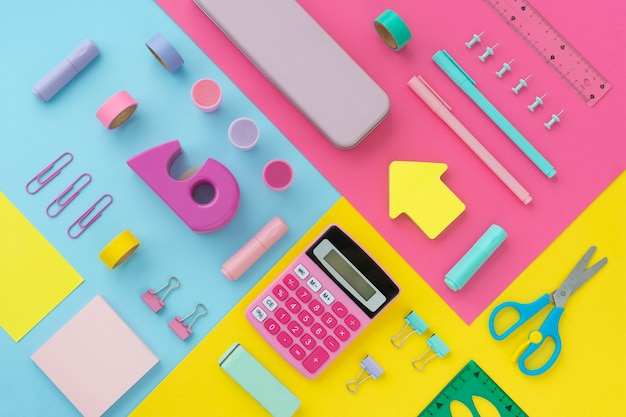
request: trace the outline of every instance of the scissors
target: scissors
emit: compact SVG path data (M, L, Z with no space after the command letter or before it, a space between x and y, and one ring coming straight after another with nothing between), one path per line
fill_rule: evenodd
M533 302L526 304L514 302L505 302L499 305L492 311L489 321L489 329L493 338L497 340L503 340L545 307L552 303L554 306L538 330L530 332L527 342L519 348L514 357L518 358L518 366L524 374L532 376L542 374L552 366L560 354L561 348L561 341L558 329L560 319L564 311L564 305L570 295L586 282L608 262L606 257L586 269L590 259L596 250L596 246L591 246L562 283L553 293L543 295ZM524 362L534 354L548 338L553 340L555 347L549 359L541 366L536 369L529 369ZM504 309L514 309L519 315L519 319L501 333L496 332L494 325L496 318Z

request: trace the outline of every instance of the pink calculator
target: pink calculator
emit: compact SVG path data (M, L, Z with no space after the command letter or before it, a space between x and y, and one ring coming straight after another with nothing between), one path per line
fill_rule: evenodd
M288 362L308 378L315 378L373 319L399 292L398 286L362 248L338 227L333 225L322 234L311 247L293 261L246 310L246 316L253 326Z

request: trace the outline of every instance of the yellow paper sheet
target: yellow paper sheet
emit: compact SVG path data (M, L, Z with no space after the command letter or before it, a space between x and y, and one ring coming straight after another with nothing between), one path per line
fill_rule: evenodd
M0 193L0 326L17 342L25 335L81 283L83 279L61 255L19 211L5 195Z
M262 416L268 414L217 365L218 358L233 342L238 341L302 401L296 416L417 416L469 359L473 359L531 416L615 416L625 389L626 359L626 334L623 330L623 321L626 316L626 260L624 255L626 222L626 174L622 176L546 250L471 326L467 326L344 199L340 199L329 211L133 412L134 417L162 415L209 416ZM244 316L245 307L303 250L331 223L337 223L365 247L401 287L401 293L318 378L311 380L305 378L287 364L253 329ZM534 300L539 294L555 289L590 245L599 246L592 263L604 256L609 257L609 263L572 297L562 318L560 334L563 340L563 350L555 366L541 377L524 376L510 360L512 354L527 336L523 331L503 343L493 340L488 331L488 316L495 304L507 300ZM356 377L360 370L359 362L369 353L386 371L379 379L366 381L356 394L349 393L344 386L346 382ZM403 319L413 309L431 326L425 334L409 336L401 350L392 346L390 340L405 324ZM420 373L412 368L411 360L420 356L427 348L426 338L435 331L451 350L447 356L431 360Z

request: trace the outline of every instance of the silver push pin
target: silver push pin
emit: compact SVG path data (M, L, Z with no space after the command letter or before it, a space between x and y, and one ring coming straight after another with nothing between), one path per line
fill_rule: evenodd
M481 37L483 36L485 32L484 31L479 34L474 34L471 40L465 43L466 47L469 49L471 49L473 45L480 42L481 41Z
M502 78L503 74L506 72L511 70L511 69L510 65L516 60L514 59L513 59L507 63L504 63L502 69L501 69L495 73L498 78Z
M395 336L391 338L391 342L393 346L399 349L403 346L403 344L408 337L415 333L421 335L429 327L427 323L413 311L412 311L405 317L404 321L407 322L400 332ZM402 336L409 326L414 330L411 331L403 337ZM401 337L402 337L398 345L394 341Z
M492 47L487 47L484 53L477 58L482 62L485 62L486 58L494 54L494 50L498 45L497 43Z
M527 81L531 78L532 74L530 75L524 79L520 79L518 84L517 86L512 88L513 93L518 94L522 87L527 87Z
M560 118L559 117L564 111L564 109L557 114L552 114L551 119L551 120L546 123L544 123L544 126L549 130L551 130L552 125L555 123L560 122Z
M529 110L529 111L534 112L535 108L538 106L543 104L543 98L544 98L548 95L546 94L542 95L544 96L538 97L539 96L536 97L534 102L531 104L527 106Z
M436 357L442 358L450 352L450 350L440 338L434 333L427 341L428 347L424 353L419 357L413 360L412 364L415 369L421 372L425 366L428 362ZM433 354L427 357L425 356L432 350Z
M370 355L368 355L360 362L361 370L355 379L347 382L346 387L350 393L356 394L360 385L367 380L371 378L375 380L379 378L384 372L384 371L374 360ZM362 375L367 372L367 377Z

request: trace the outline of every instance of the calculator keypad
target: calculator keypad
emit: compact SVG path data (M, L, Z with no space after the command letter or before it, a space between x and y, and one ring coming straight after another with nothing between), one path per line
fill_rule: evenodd
M342 290L319 270L316 265L303 262L297 262L274 281L269 287L250 307L247 314L251 322L268 342L278 350L293 365L308 377L315 373L341 351L344 346L361 330L361 322L369 319Z

